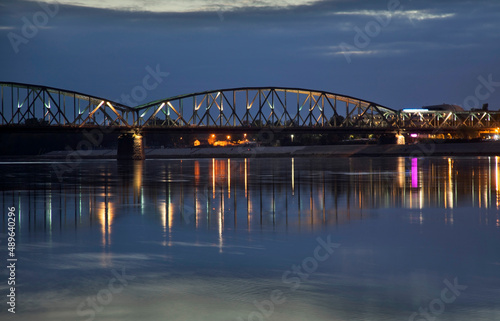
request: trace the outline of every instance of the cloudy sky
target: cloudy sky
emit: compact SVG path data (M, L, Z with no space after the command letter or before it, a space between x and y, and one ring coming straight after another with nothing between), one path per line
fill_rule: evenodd
M244 0L240 1L218 0L105 0L53 1L1 0L0 5L0 80L37 84L77 91L114 100L135 91L133 103L140 104L156 99L205 90L250 86L274 86L307 88L335 92L368 100L397 109L444 103L451 103L469 107L489 102L491 109L500 110L500 1L402 0L369 1L365 0ZM138 95L137 86L146 88L146 95Z

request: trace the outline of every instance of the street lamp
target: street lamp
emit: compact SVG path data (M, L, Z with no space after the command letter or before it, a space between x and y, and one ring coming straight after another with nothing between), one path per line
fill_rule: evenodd
M291 142L293 142L294 135L292 134L290 136L291 138Z

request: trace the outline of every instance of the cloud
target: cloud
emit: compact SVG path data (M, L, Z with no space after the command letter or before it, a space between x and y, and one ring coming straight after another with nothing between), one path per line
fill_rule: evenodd
M418 41L404 41L400 42L393 42L374 44L370 45L369 48L363 49L352 47L345 47L341 45L337 45L318 47L314 48L313 51L320 55L327 56L351 56L370 57L374 58L379 57L397 56L402 55L415 54L418 52L426 52L433 51L437 52L449 50L457 50L470 49L477 46L473 44L463 44L441 43Z
M16 55L8 41L7 34L12 31L21 36L26 17L30 22L41 7L35 0L2 0L0 6L3 18L1 26L11 26L12 30L0 27L0 34L4 40L0 53L5 58L0 66L4 80L50 85L55 87L70 88L98 96L119 97L125 88L133 88L143 76L144 66L161 63L173 76L163 89L150 93L151 100L179 94L216 88L272 84L337 91L382 102L389 106L430 104L434 99L441 103L446 90L450 101L463 101L463 90L475 90L478 74L488 74L498 69L500 2L481 0L401 1L402 6L391 13L387 8L387 1L349 0L276 0L229 1L225 0L140 0L136 1L94 0L61 0L58 15L48 21L47 30L41 30L28 43L20 45L20 53ZM368 72L379 75L386 82L366 82L360 86L358 78ZM406 89L417 86L428 92L423 98ZM384 87L389 85L398 89L398 95L385 95ZM348 49L353 62L348 65L345 56ZM496 96L488 102L493 106L500 101ZM360 33L367 34L369 40L361 39ZM340 44L349 44L349 49L339 48ZM332 77L332 71L343 77ZM379 23L380 31L372 27ZM66 77L68 72L78 77ZM41 0L51 3L55 0Z
M398 55L404 54L408 51L404 49L380 49L364 50L358 49L360 50L346 50L349 48L343 48L340 46L331 46L324 49L323 50L322 54L328 56L367 56L374 57L379 56L381 57Z
M355 10L351 11L342 11L329 13L332 15L360 16L373 17L389 17L387 16L404 19L423 21L421 20L443 19L455 17L455 13L433 13L428 10L407 10L393 11L393 12L386 10L387 11L379 10Z
M246 0L240 1L220 0L216 1L196 0L187 1L179 0L168 0L164 1L154 0L90 0L83 1L63 0L45 0L46 3L57 3L63 5L101 9L135 12L173 13L208 12L234 11L242 9L255 8L271 8L281 9L307 5L311 5L319 1L314 0Z

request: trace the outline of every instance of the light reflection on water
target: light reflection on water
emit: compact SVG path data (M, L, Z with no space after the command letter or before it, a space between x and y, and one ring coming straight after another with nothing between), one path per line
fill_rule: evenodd
M340 158L147 160L137 162L85 161L59 181L51 163L0 163L1 207L16 206L19 250L26 261L23 288L33 306L20 305L26 316L48 308L59 311L59 318L48 312L37 319L83 320L75 314L75 308L86 296L93 295L107 279L110 269L126 267L141 279L133 290L114 300L114 309L132 309L130 320L148 314L136 301L148 305L152 321L165 314L172 320L182 320L193 312L193 319L201 319L190 307L200 305L209 320L236 320L238 316L245 317L254 309L251 302L269 297L269 289L282 288L281 273L311 254L317 236L331 235L342 247L301 290L291 295L275 320L308 318L314 310L313 320L347 319L400 320L427 304L441 289L443 279L458 277L469 285L471 296L463 295L460 308L442 315L443 320L468 320L481 307L486 321L499 315L500 307L491 303L500 282L500 186L500 157L460 158ZM53 283L69 302L65 305L48 300L45 286ZM171 315L162 309L171 306L154 293L161 293L184 307L179 315ZM108 321L116 318L116 310L109 308L99 318ZM4 212L1 233L6 233L7 226ZM236 296L238 304L231 303Z
M386 208L401 208L412 209L435 208L452 209L456 206L478 208L500 208L499 171L499 157L473 159L458 159L446 158L420 159L414 158L320 160L314 159L232 159L147 161L131 163L97 162L85 164L86 170L76 171L60 182L53 176L24 175L16 164L3 164L4 172L14 177L4 181L1 194L3 204L18 204L19 227L24 231L61 229L70 227L83 228L97 224L102 228L103 242L108 242L114 220L123 212L120 208L133 207L135 212L150 217L167 229L177 226L191 226L196 229L217 228L221 233L226 228L253 230L257 228L276 229L303 228L307 230L363 218L364 210ZM484 224L499 224L498 220L490 221L486 218L477 217ZM37 164L33 171L46 171L49 166ZM449 224L453 224L453 217L443 217Z

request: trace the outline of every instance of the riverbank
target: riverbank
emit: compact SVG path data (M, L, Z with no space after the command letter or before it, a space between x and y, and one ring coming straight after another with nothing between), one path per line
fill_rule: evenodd
M500 142L474 142L472 143L434 143L403 145L337 145L315 146L293 146L271 147L207 147L151 149L145 149L146 159L187 158L234 158L273 157L376 157L409 156L421 157L426 156L491 156L500 155ZM94 151L77 152L57 151L37 156L36 159L65 159L70 160L79 158L88 159L116 159L116 150L92 150Z

